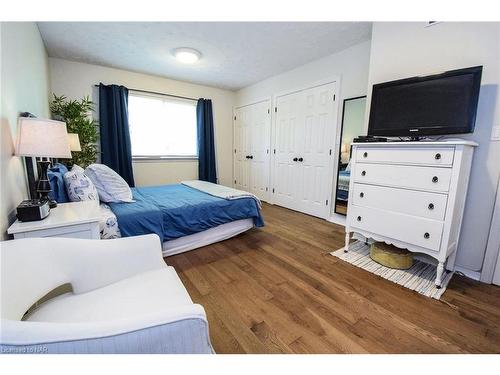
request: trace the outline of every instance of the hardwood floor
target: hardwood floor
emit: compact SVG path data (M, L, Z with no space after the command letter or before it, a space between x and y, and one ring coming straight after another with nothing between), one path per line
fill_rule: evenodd
M212 343L217 353L462 353L466 352L500 353L500 287L484 284L455 275L441 301L427 298L342 261L327 253L343 245L344 232L343 227L276 206L264 205L263 214L266 224L264 228L254 229L229 240L189 252L166 258L167 263L175 267L194 301L204 306L208 316Z

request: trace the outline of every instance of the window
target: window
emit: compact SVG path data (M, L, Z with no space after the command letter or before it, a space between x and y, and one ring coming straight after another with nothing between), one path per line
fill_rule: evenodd
M184 158L197 158L197 136L196 113L196 102L187 100L155 95L130 93L128 105L129 115L129 125L133 158L139 159Z

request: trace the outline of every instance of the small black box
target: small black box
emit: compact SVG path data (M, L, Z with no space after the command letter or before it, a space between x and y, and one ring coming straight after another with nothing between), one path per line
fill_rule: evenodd
M36 199L31 200L25 200L20 203L17 208L17 216L18 220L22 222L35 221L41 220L45 218L49 215L50 211L49 205L48 201L44 200Z

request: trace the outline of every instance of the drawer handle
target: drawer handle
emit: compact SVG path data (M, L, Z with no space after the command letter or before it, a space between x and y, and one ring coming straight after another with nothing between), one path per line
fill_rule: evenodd
M362 192L358 195L362 198L364 197L364 193Z
M292 161L297 162L298 160L298 158L296 157L292 159L294 160Z
M367 175L366 174L366 171L362 171L361 174L363 176Z
M428 205L428 209L431 210L435 209L434 208L434 204L432 203L431 203Z
M360 222L362 218L360 217L362 216L358 216L357 218L357 222L358 220Z
M432 178L432 182L435 183L439 182L438 181L438 177L436 176L435 176Z
M301 157L298 159L299 162L303 162L304 159Z
M364 151L363 156L365 159L368 155L368 153L366 152L365 153Z
M430 237L430 235L427 231L424 235L425 240L426 239L429 239Z
M435 159L438 160L442 159L441 158L441 154L439 153L438 153L435 155Z

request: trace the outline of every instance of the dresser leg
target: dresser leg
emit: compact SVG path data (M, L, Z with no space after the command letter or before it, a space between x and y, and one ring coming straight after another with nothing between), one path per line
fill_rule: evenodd
M444 271L444 262L439 262L437 268L435 284L438 289L442 288L441 287L443 271Z
M347 253L348 251L349 244L350 240L350 233L348 232L346 232L345 237L345 243L344 252Z

